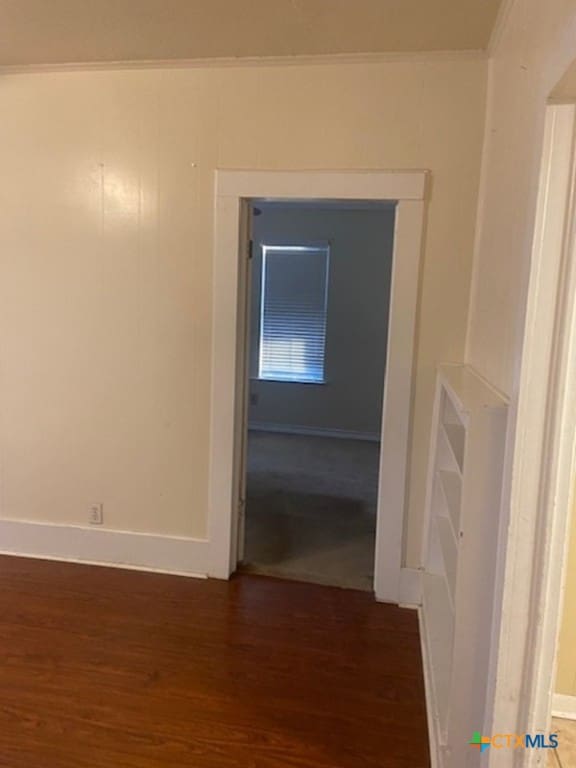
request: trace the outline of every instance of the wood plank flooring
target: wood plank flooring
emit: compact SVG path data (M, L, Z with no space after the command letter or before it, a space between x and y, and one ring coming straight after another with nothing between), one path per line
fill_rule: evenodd
M429 768L421 659L416 612L376 603L365 593L244 575L227 582L209 581L0 556L0 767L14 768Z

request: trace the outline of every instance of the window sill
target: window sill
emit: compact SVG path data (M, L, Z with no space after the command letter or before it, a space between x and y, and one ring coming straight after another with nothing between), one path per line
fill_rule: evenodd
M267 383L294 384L302 386L324 386L330 383L325 379L321 381L312 381L302 380L304 381L275 378L263 378L255 376L254 377L250 376L250 382Z

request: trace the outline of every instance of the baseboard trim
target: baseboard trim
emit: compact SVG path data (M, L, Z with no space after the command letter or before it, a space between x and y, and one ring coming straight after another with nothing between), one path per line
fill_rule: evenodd
M159 572L205 579L210 570L210 549L208 541L190 538L165 536L83 527L8 520L1 520L0 525L0 554L6 555L72 562L136 570Z
M564 719L576 720L576 696L572 695L554 694L552 704L552 716Z
M434 715L435 710L433 700L433 694L429 653L428 651L426 623L423 606L418 607L419 630L424 678L425 698L429 739L429 745L431 764L431 768L443 768L444 764L440 750L437 735L436 721Z
M401 569L400 575L399 596L399 603L401 607L414 608L419 608L422 604L422 571L417 569L409 568L406 567Z
M369 433L357 431L309 427L296 425L290 425L271 423L261 423L255 422L249 424L249 431L253 431L283 434L292 434L297 435L359 440L374 442L379 442L380 436L376 433Z

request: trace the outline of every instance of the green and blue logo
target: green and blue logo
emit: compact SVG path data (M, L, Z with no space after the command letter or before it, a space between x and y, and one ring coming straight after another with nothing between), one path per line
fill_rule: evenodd
M547 737L543 733L535 734L526 734L522 735L506 733L508 734L497 733L491 736L485 736L478 732L474 732L473 736L469 744L474 748L479 750L481 754L490 748L498 749L557 749L558 745L558 736L555 732Z

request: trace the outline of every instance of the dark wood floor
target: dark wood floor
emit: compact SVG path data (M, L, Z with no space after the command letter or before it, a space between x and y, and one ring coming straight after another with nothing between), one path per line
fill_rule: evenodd
M65 564L0 557L0 767L5 768L298 768L425 768L429 767L423 684L416 613L375 603L369 594L243 575L228 583Z

